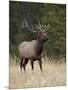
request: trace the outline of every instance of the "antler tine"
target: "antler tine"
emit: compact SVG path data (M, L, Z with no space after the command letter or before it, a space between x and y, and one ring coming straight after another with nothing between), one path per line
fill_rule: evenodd
M33 25L31 25L31 29L32 27L31 31L36 32L38 32L33 29Z
M42 31L42 26L39 20L37 19L39 26L37 27L41 30L39 31Z
M43 32L47 30L47 27L45 23L44 27Z
M50 29L50 24L46 25L45 23L45 26L44 31L48 31L49 27Z
M26 17L25 19L24 22L25 20L25 25L28 26L28 24L26 20Z
M47 32L50 27L50 24L46 25L45 23L43 31L44 33L46 31Z

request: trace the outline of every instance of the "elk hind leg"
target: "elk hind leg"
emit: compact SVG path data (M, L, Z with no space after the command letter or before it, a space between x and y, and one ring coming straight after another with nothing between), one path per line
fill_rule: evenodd
M37 61L39 62L39 66L42 73L42 60L40 59Z
M20 64L20 68L22 72L22 67L23 59L22 57Z

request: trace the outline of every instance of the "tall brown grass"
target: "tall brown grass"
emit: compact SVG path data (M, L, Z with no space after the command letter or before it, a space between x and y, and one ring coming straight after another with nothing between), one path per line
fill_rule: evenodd
M34 71L32 72L30 64L30 60L26 67L26 73L23 71L21 72L18 64L12 63L14 64L10 64L10 72L9 70L10 76L10 82L9 80L10 84L10 88L17 88L15 89L20 88L27 88L31 87L29 88L34 87L40 87L55 86L61 86L66 85L66 65L64 61L63 60L59 60L56 62L53 61L55 60L49 61L48 62L48 57L45 61L44 59L42 64L43 68L43 72L41 73L37 60L34 64Z

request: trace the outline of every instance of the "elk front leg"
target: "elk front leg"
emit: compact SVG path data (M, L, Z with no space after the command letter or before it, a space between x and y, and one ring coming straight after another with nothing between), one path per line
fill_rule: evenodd
M27 70L25 69L28 62L28 59L26 57L22 65L24 70L25 71Z
M42 73L42 62L41 58L37 61L39 62L39 66Z

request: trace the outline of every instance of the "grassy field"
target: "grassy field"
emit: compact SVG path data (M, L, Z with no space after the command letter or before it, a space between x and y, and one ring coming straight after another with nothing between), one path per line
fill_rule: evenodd
M23 70L21 73L19 66L19 65L14 64L10 65L10 73L9 71L10 75L10 82L9 80L10 84L10 88L25 88L29 87L27 88L36 87L40 87L55 86L61 86L66 85L66 66L65 62L52 62L54 61L51 62L47 60L46 59L45 63L43 59L43 65L42 63L43 68L43 72L41 73L37 60L34 64L34 70L32 73L31 69L30 62L27 64L26 69L26 74Z

